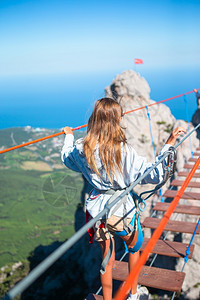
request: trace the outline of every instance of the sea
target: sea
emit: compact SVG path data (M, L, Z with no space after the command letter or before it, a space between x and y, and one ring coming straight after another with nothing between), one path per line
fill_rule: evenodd
M117 70L85 73L81 72L77 74L46 75L6 76L0 76L0 129L12 127L22 127L28 125L32 127L59 129L65 126L75 127L87 123L89 117L92 111L94 103L97 99L104 97L104 91L105 87L111 84L116 75L125 70L119 69ZM146 79L151 89L150 96L152 100L159 101L191 91L195 88L200 88L200 78L198 68L193 67L146 69L138 66L136 72ZM170 109L176 119L180 119L187 120L186 108L183 96L165 103ZM193 114L197 108L197 104L195 94L194 93L187 95L187 102L189 121L191 120Z

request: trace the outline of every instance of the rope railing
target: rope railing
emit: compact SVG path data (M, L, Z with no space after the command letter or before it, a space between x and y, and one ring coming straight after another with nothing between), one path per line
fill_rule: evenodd
M155 158L156 158L156 154L155 145L153 137L153 135L151 123L151 117L149 111L148 106L146 106L147 114L149 125L151 140L153 149L154 157ZM161 200L161 202L165 201L163 199L162 193L162 189L160 189L159 192Z
M17 295L21 293L26 289L39 277L53 264L69 249L86 233L88 229L92 227L97 221L108 213L115 204L126 195L139 183L169 155L169 151L163 154L162 158L155 162L153 166L150 168L141 176L133 183L130 186L123 190L121 192L118 196L113 197L113 201L109 204L95 217L86 224L78 231L67 241L63 244L44 260L13 288L7 293L3 299L3 300L14 299ZM200 122L196 127L187 134L175 147L176 148L186 139L198 128L200 127ZM121 297L116 299L122 299ZM199 160L200 162L200 157Z
M36 143L46 140L51 138L56 137L60 135L64 134L64 131L57 133L41 138L28 142L5 149L0 151L0 154L2 154L16 149L30 145ZM72 131L80 130L81 129L87 127L87 124L83 125L73 128Z
M190 130L189 119L188 107L188 103L186 95L184 95L184 99L185 107L186 117L188 126L188 130ZM190 136L189 140L190 146L191 156L193 159L193 152L191 138Z
M188 92L181 94L180 94L176 96L171 97L157 102L149 104L148 107L149 107L159 104L172 100L177 98L182 97L185 95L186 95L190 94L194 92L194 90ZM126 112L123 114L126 114L137 111L143 109L147 108L145 107L147 106L143 106ZM195 90L198 90L196 91L200 90L200 88Z
M170 205L160 222L158 226L155 230L151 238L147 244L140 257L136 265L132 271L129 274L126 280L123 284L121 288L119 290L116 295L115 300L121 300L125 299L126 296L131 287L132 283L135 281L139 274L143 266L146 262L148 258L150 253L153 249L155 245L162 233L172 214L175 209L185 190L197 169L200 163L200 157L199 157L188 175L185 180L183 184L173 200Z
M18 145L5 149L1 150L0 153L1 154L23 147L36 143L58 136L64 134L64 131L62 131L48 136L31 141ZM186 95L190 94L194 92L194 90L187 92L186 93L175 96L153 103L149 104L148 106L144 106L137 108L134 109L123 113L123 115L125 115L139 110L144 109L147 107L151 107L151 106L166 102L183 96ZM84 125L79 126L72 129L72 131L74 131L82 129L86 127L87 127L88 124L84 124ZM200 88L198 88L197 91L200 90Z

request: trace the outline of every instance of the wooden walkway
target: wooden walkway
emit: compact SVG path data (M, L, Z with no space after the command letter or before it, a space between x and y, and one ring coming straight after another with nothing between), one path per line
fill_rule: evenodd
M185 273L167 269L151 267L144 265L140 273L138 283L145 286L174 292L180 292L185 278ZM200 193L196 192L197 188L200 191L200 173L198 169L188 187L191 189L195 188L195 192L190 191L185 191L181 199L195 200L196 205L192 205L178 204L174 212L175 213L183 214L187 215L200 216ZM186 249L188 244L178 242L163 240L159 239L156 244L152 252L152 253L167 256L179 258L184 258L186 254ZM169 220L165 228L165 231L193 234L196 224L197 223ZM113 272L113 279L123 281L128 277L128 263L126 262L115 261ZM197 158L195 157L188 160L189 163L185 164L184 167L185 171L178 173L178 179L173 180L170 186L180 188L193 165ZM156 229L161 219L146 217L142 224L144 228ZM166 202L162 203L158 202L153 208L154 211L159 211L164 213L169 207L170 203ZM176 196L177 190L168 189L163 196L167 198L169 202ZM93 294L89 294L87 298L89 300L93 299L102 300L102 296ZM142 252L147 244L149 239L145 237L141 249ZM191 245L189 259L191 259L194 251L194 245ZM198 157L200 154L200 148L197 148L193 155ZM200 234L200 226L197 230L197 234Z

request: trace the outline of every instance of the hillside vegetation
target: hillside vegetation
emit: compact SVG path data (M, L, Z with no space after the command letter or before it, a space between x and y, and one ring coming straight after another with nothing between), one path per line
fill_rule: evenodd
M58 137L0 155L0 219L1 223L0 228L0 267L10 263L14 263L27 258L34 249L39 245L48 245L55 241L63 241L69 238L74 232L74 216L77 206L80 202L83 180L80 174L68 170L62 163L60 159L60 150L62 146L64 136ZM13 128L0 130L0 148L3 149L9 147L52 134L59 131L43 129L27 128ZM84 132L76 132L75 138L82 136Z

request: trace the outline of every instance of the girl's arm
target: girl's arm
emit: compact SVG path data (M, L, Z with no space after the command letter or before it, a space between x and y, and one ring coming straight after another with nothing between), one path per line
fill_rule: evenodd
M131 180L134 181L141 176L149 169L153 166L153 164L148 162L147 162L146 158L142 157L137 154L135 150L134 149L132 154L133 156L132 168L131 169L132 176ZM153 184L157 184L163 180L163 176L164 174L162 166L162 162L146 176L140 183L141 184L145 184L149 183ZM177 128L173 130L171 134L167 140L166 143L157 157L156 160L157 161L161 159L164 153L164 152L168 150L170 146L174 146L176 140L178 136L186 132L186 130L182 127L177 127Z
M175 143L177 138L179 137L177 136L184 134L186 131L186 129L182 127L178 127L174 129L170 135L166 142L166 144L170 144L170 145L174 146Z
M66 127L64 128L63 129L66 136L65 137L65 138L63 147L61 151L61 159L63 162L68 168L73 170L77 172L81 172L78 166L76 157L77 153L76 149L74 146L74 139L73 132L70 127Z

